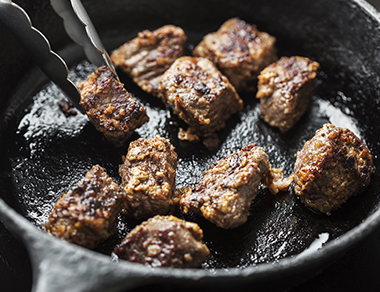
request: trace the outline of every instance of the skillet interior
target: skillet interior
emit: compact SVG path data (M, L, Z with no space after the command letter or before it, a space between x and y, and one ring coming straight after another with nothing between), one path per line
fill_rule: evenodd
M179 141L176 137L178 127L184 125L158 101L143 92L119 70L120 77L129 91L148 108L151 122L139 130L131 139L142 137L148 138L160 135L170 139L180 158L178 169L177 186L194 185L201 180L203 170L218 159L240 149L244 145L255 142L265 149L273 166L283 168L287 176L291 173L297 152L306 140L312 137L315 131L328 121L337 125L351 128L363 139L371 150L378 166L377 156L380 149L378 139L380 128L371 122L379 109L379 59L376 54L375 45L379 35L372 35L379 23L362 19L364 11L355 8L355 3L320 1L316 3L305 1L240 1L238 5L233 1L225 1L221 4L217 1L158 1L154 3L147 1L113 1L105 8L102 2L88 2L84 1L109 50L135 36L137 31L147 28L154 29L164 24L171 23L181 26L189 36L189 49L200 40L203 35L216 29L228 18L238 16L275 36L280 56L303 55L320 62L321 70L318 76L319 84L311 109L292 131L285 135L271 128L259 118L259 104L252 94L242 94L245 104L244 110L230 120L228 126L218 133L221 140L220 148L209 151L200 143L192 144ZM57 102L64 98L60 91L33 73L23 80L23 85L12 96L12 102L3 115L0 149L1 173L1 197L12 207L39 227L44 223L59 194L81 178L92 165L97 163L103 166L110 175L119 181L117 169L128 145L116 150L107 143L82 116L66 118L60 113ZM355 227L378 209L379 201L378 177L375 173L373 182L361 195L351 199L339 210L327 217L316 214L305 208L294 196L293 192L283 193L274 197L262 188L251 210L252 215L247 223L238 229L230 231L221 230L199 218L179 216L198 222L204 231L206 244L211 248L211 254L202 269L221 269L233 267L244 267L266 262L272 262L305 251L320 234L319 243L333 240ZM84 78L95 68L83 61L80 53L66 49L62 54L71 66L71 79L76 81ZM137 222L122 218L121 223L115 236L99 247L97 251L110 255L113 248ZM338 11L338 6L341 14L326 15L325 11ZM211 17L207 7L212 7L214 12ZM368 50L361 50L364 41ZM100 13L107 8L108 14Z

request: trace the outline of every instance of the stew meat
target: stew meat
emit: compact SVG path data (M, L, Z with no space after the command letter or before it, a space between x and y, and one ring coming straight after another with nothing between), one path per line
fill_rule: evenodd
M177 164L177 155L169 141L161 137L156 137L148 140L143 138L131 142L123 164L119 168L119 173L122 179L120 187L125 194L126 197L123 203L123 211L130 217L137 219L146 219L155 215L166 215L176 203L175 192L175 175Z
M91 122L93 123L97 130L104 134L107 139L117 147L121 146L132 134L135 129L140 127L150 119L146 114L146 109L128 93L120 82L115 78L113 74L106 66L102 66L91 74L85 82L78 82L77 85L81 93L81 99L80 104L86 112Z
M119 66L128 74L132 77L134 81L145 91L154 95L157 95L158 86L161 76L179 56L185 55L185 46L187 38L184 32L181 28L171 25L166 25L152 32L148 30L140 31L137 37L123 45L112 53L111 58L114 63Z
M173 216L161 216L157 215L134 228L125 238L119 246L115 249L115 253L121 258L133 262L149 265L155 267L188 268L195 268L200 267L210 252L206 245L202 243L203 232L196 223L187 222L179 219Z
M244 21L237 18L232 18L227 21L221 26L217 32L211 33L205 36L201 42L196 46L193 52L194 56L207 58L214 62L221 71L230 81L237 91L252 91L256 90L256 79L260 72L268 65L277 60L277 50L275 46L276 39L265 32L258 31L255 25L248 24Z
M123 194L119 191L118 186L105 172L103 168L96 164L86 175L83 179L82 179L65 194L61 195L52 212L49 217L48 221L45 225L45 230L49 233L57 237L87 248L93 248L106 239L115 232L118 221L118 215L122 207Z
M343 129L327 123L322 128L318 130L313 138L305 143L304 147L297 155L294 170L295 193L305 205L317 211L330 215L331 211L338 209L346 200L362 191L370 182L370 176L374 168L371 154L369 150L359 138L348 129Z
M284 133L291 129L298 121L305 112L309 109L314 92L317 84L315 78L319 64L303 57L283 57L278 61L265 68L258 77L258 87L257 98L260 98L261 110L261 115L263 119L273 127L277 127Z
M261 147L252 144L242 148L241 151L232 154L220 160L215 164L211 165L201 181L195 189L184 188L180 203L181 210L185 213L191 212L200 213L208 220L220 227L227 229L235 228L245 223L249 214L249 209L257 193L260 182L268 182L273 183L271 167L267 155ZM281 186L280 189L287 189L292 181L289 181L287 186ZM276 189L274 186L269 189ZM266 178L270 175L270 179Z
M159 89L159 97L173 109L174 113L179 115L193 130L198 135L204 137L208 136L225 126L225 121L233 114L243 109L243 102L238 95L235 89L224 75L222 75L212 62L205 58L185 57L181 57L175 61L162 77Z

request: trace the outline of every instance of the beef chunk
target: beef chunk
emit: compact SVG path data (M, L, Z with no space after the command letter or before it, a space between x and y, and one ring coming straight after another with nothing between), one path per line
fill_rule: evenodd
M94 125L98 131L102 132L107 139L117 147L121 146L132 134L135 129L140 127L150 119L146 114L146 109L129 94L118 80L117 81L112 73L106 66L102 66L90 75L86 81L76 84L81 92L81 99L80 104L86 112L90 120Z
M316 72L319 66L317 62L312 61L307 58L295 56L297 57L283 57L277 62L270 65L262 71L259 78L257 98L260 98L261 108L261 115L263 119L273 127L277 127L284 133L291 129L298 121L305 112L309 109L316 85Z
M126 198L123 204L124 212L129 216L136 219L145 219L155 215L166 215L171 209L176 202L174 195L175 185L175 173L177 165L177 155L169 141L161 137L156 137L149 140L141 138L135 141L131 142L123 164L120 166L119 171L122 181L120 187L126 194Z
M370 176L374 168L372 158L370 151L359 138L348 129L343 129L327 123L322 128L318 130L313 138L306 142L302 150L297 153L297 157L294 169L295 193L305 205L317 211L330 215L331 211L338 209L348 199L362 191L370 182Z
M156 96L158 86L161 76L177 58L183 55L185 51L185 46L187 38L184 32L181 28L171 25L166 25L152 32L148 30L139 33L136 38L126 43L112 53L111 59L115 64L119 66L128 74L132 77L134 81L144 90Z
M196 223L187 222L179 219L173 216L161 216L157 215L133 229L125 238L120 245L115 249L115 253L121 258L129 261L157 267L184 268L195 268L200 267L210 252L206 245L202 243L203 232Z
M220 227L227 229L235 228L245 223L249 214L249 209L253 200L256 196L260 182L265 180L267 175L271 175L271 168L268 157L263 148L255 146L257 144L252 144L242 148L241 151L232 154L220 160L215 164L211 165L209 170L205 173L203 179L193 191L191 188L184 188L180 191L183 193L180 202L181 209L186 213L190 212L201 213L208 220ZM269 179L271 185L273 179Z
M258 31L255 25L251 25L237 18L232 18L224 23L217 32L211 33L205 36L201 42L197 45L193 52L193 56L203 57L207 58L214 62L224 75L226 75L237 91L251 91L256 89L256 79L262 69L273 62L277 60L275 44L276 39L265 32Z
M48 221L45 225L45 230L52 235L87 248L93 248L106 239L116 231L117 221L118 215L121 210L121 204L123 199L123 195L118 189L118 185L107 175L102 167L95 165L86 175L83 179L82 179L65 194L61 195L52 212L49 217Z
M161 99L171 107L177 115L193 128L194 132L203 137L208 136L225 126L225 122L230 116L243 108L243 102L238 95L235 90L226 77L221 74L211 61L205 58L185 57L181 57L175 61L171 67L166 71L162 77L159 88L160 92L159 95Z

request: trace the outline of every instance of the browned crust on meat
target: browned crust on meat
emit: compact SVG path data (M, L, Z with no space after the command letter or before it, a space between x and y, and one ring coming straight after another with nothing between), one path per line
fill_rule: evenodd
M261 115L263 119L273 127L278 127L284 133L290 130L298 121L305 112L309 109L316 85L315 79L319 64L304 57L294 56L296 57L283 57L278 61L265 68L258 77L258 91L256 97L261 99Z
M119 168L119 173L122 179L120 187L125 193L126 197L123 206L124 212L129 216L136 219L145 219L155 215L166 215L175 203L174 189L175 191L175 173L177 165L177 155L169 141L161 137L156 137L148 140L141 137L135 141L131 142L123 164Z
M206 245L202 243L203 233L202 229L195 223L183 221L173 216L159 216L157 215L134 228L125 238L119 246L115 249L115 253L121 258L133 262L149 265L155 267L186 268L199 268L209 254L209 250Z
M256 195L260 183L266 175L270 168L268 157L262 148L255 145L257 144L252 144L242 148L241 151L232 154L220 160L215 164L211 165L209 170L205 173L202 180L194 190L190 188L182 190L183 195L180 201L182 211L186 213L189 212L201 213L205 218L222 228L229 229L235 228L245 223L249 214L249 209Z
M103 168L96 164L86 175L83 179L82 179L65 194L61 195L52 212L49 217L48 221L45 225L45 230L54 236L79 245L89 248L93 248L106 239L116 231L117 221L117 217L121 209L121 203L123 196L118 189L118 185L105 173Z
M111 58L114 63L122 68L126 73L130 75L133 79L144 91L156 95L158 86L161 76L179 56L183 56L187 39L186 35L182 29L173 25L166 25L152 32L148 30L140 31L137 37L123 45L112 53Z
M86 112L90 120L94 125L98 131L102 132L107 139L116 146L119 147L132 135L133 131L141 126L149 120L146 114L146 109L129 94L125 89L122 83L115 79L111 71L106 66L102 66L91 74L85 82L76 83L81 93L81 99L80 104Z
M226 75L237 91L251 91L256 89L256 79L262 69L273 62L277 60L277 51L275 45L276 39L267 33L258 31L255 25L248 24L244 21L237 18L232 18L227 21L221 26L217 32L211 33L205 36L201 42L197 45L193 52L194 56L207 58L214 62L224 75Z
M235 89L224 75L222 75L212 62L205 58L185 57L181 57L175 61L162 77L160 85L160 90L159 97L172 108L175 113L188 124L192 127L194 132L200 136L205 137L210 135L225 126L225 121L233 114L239 111L243 108L243 102L238 95Z
M313 209L326 214L330 215L331 211L336 210L351 197L361 192L370 182L370 176L374 169L371 152L358 137L349 130L336 127L330 124L325 124L322 128L318 130L313 138L306 142L302 150L297 154L297 158L294 169L295 192L304 204Z

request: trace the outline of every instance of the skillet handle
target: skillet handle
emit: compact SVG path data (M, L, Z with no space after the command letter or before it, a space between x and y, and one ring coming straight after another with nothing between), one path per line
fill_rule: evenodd
M146 267L126 262L115 263L111 261L109 257L103 255L63 241L55 238L37 229L27 220L12 209L0 198L0 219L6 227L17 239L21 239L24 243L29 253L31 259L33 272L33 285L32 292L50 292L54 291L67 292L101 292L124 291L144 285L148 284L156 278L150 274Z

